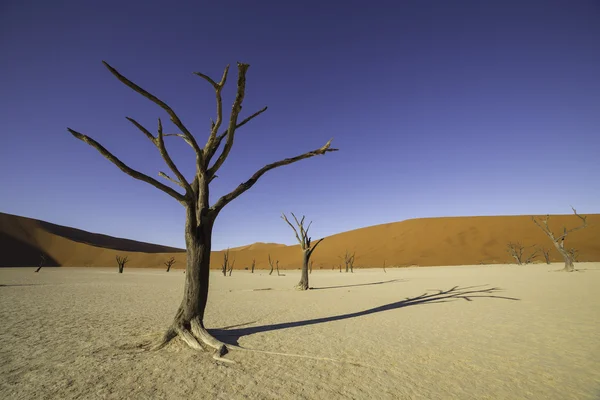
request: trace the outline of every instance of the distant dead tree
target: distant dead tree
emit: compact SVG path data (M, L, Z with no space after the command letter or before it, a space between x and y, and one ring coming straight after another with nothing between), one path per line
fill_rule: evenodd
M305 216L302 216L300 222L292 212L291 214L294 219L298 229L290 222L283 212L281 217L293 230L303 252L303 261L301 273L301 278L299 282L296 286L297 289L302 290L308 290L309 286L308 284L309 280L308 275L308 265L312 254L318 245L322 242L324 238L319 239L316 243L312 244L312 239L308 236L308 232L312 223L312 220L305 229L304 224Z
M525 255L525 251L528 247L524 246L519 242L514 243L509 241L507 244L507 252L514 258L518 265L527 264L531 263L538 255L538 250L536 249L531 253L529 255ZM533 247L535 246L528 246Z
M169 272L173 264L176 263L176 262L174 257L171 257L171 258L164 263L164 264L167 268L166 272Z
M232 272L234 267L235 261L235 257L229 266L228 273L230 277L232 274Z
M228 272L230 268L229 261L229 247L223 254L224 259L221 267L221 271L223 274L223 276L227 276L227 272Z
M124 268L125 264L129 261L127 256L125 257L124 258L117 255L116 258L116 260L118 264L118 271L119 273L123 273Z
M270 276L273 272L274 268L274 264L272 259L271 258L270 253L268 256L268 261L270 266L270 270L269 274ZM278 262L279 262L278 260L276 261L277 265L277 270L278 268Z
M203 320L208 298L209 286L212 233L216 218L225 206L255 185L264 174L273 169L338 150L330 147L332 139L318 149L268 164L258 170L246 181L237 186L233 191L218 198L214 204L210 205L209 184L217 177L217 173L229 155L234 143L236 130L266 111L267 106L242 120L238 119L246 92L246 76L249 65L237 62L237 89L229 118L224 129L220 132L223 121L223 107L221 94L226 82L229 66L225 67L220 81L216 81L207 75L199 72L194 73L210 84L216 94L216 119L210 123L210 131L207 142L203 148L170 106L166 103L128 79L107 63L103 61L107 69L122 83L162 108L169 116L171 121L178 129L180 133L164 134L160 117L156 136L133 118L126 117L157 149L174 176L174 178L161 171L160 176L183 189L183 193L159 181L128 166L94 139L70 128L66 128L73 136L91 146L125 173L138 180L146 182L167 194L183 205L186 211L185 234L187 261L183 298L172 322L159 342L153 348L160 348L177 336L181 337L186 344L195 349L202 350L201 342L216 350L215 358L221 360L221 356L227 352L226 344L218 340L205 329ZM168 136L181 139L192 148L195 154L195 170L192 181L188 181L174 163L163 140ZM224 144L216 159L213 158L224 141Z
M555 236L548 226L548 222L551 216L549 215L539 221L533 216L531 217L534 223L551 239L553 244L562 256L565 262L565 266L562 271L569 272L574 271L574 262L575 260L572 253L564 248L564 242L568 234L587 227L587 223L586 216L582 216L577 213L575 209L571 206L575 216L576 216L582 221L581 225L568 230L566 227L563 227L563 233L559 236Z
M383 270L385 274L386 272L386 267L385 269L386 264L386 260L384 260L383 265Z
M550 249L547 249L546 247L542 247L539 249L544 257L546 264L550 264Z
M355 258L355 252L351 253L347 250L346 249L345 255L344 253L343 259L345 266L345 271L346 273L351 272L353 273L354 262Z
M256 262L254 258L252 261L251 268L251 273L254 273L255 266Z
M572 248L568 250L568 251L573 261L577 262L578 261L579 251L573 248Z
M46 261L45 255L44 254L40 254L40 263L38 267L34 272L39 272L44 265Z

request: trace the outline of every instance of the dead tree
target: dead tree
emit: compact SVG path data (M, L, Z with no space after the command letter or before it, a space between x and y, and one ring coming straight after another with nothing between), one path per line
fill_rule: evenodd
M386 272L386 267L385 269L386 264L386 260L384 260L383 265L383 270L385 274Z
M572 248L568 250L568 251L573 261L577 262L578 261L579 251L573 248Z
M522 260L524 248L521 244L517 242L517 243L508 242L507 245L507 251L515 260L518 265L522 265Z
M44 265L46 261L44 254L40 254L40 263L38 267L34 272L39 272Z
M275 263L277 264L277 269L278 271L278 266L279 260L276 260L274 264L273 260L271 258L270 253L268 256L268 260L270 268L269 276L270 275L272 274L274 269ZM279 276L279 271L278 274Z
M582 222L581 225L568 230L566 227L563 227L563 233L559 236L555 236L548 226L548 222L551 216L549 215L539 221L533 216L531 217L534 223L552 240L553 244L560 254L562 255L565 262L565 266L562 271L569 272L574 272L574 257L569 251L564 248L564 242L568 234L587 227L587 223L586 216L582 216L577 213L575 209L571 206L574 213Z
M332 139L318 149L268 164L258 170L246 181L239 185L229 193L222 196L210 206L209 185L229 155L235 140L236 130L266 111L266 107L240 121L239 117L246 92L246 76L249 64L237 63L238 74L237 87L229 119L220 130L224 120L221 92L226 82L229 66L225 69L219 82L202 73L194 73L210 84L216 94L216 119L210 123L208 139L203 148L169 105L125 77L107 63L102 62L117 79L136 92L156 104L167 113L179 132L170 134L163 133L162 121L159 117L156 136L133 118L126 117L157 149L174 176L172 177L163 172L158 173L161 177L183 189L183 193L149 176L131 168L92 138L73 129L67 128L73 136L91 146L125 173L136 179L150 184L173 198L186 209L185 235L187 259L185 283L183 287L183 298L171 324L160 341L154 348L161 348L176 336L180 336L190 347L200 350L202 342L216 350L215 357L219 358L228 351L226 345L215 338L205 329L203 320L208 297L212 235L215 220L225 206L255 185L264 174L273 169L337 150L330 147ZM173 161L165 145L165 139L169 136L181 139L195 151L195 171L191 182L187 180ZM217 153L223 143L221 151Z
M175 261L174 257L171 257L168 261L164 263L167 268L166 272L169 272L172 266L176 261Z
M353 273L354 262L355 258L355 252L351 253L347 250L343 257L344 262L345 266L345 271L346 273L350 272Z
M296 218L295 214L291 213L294 219L298 229L290 222L283 212L281 217L293 230L303 252L303 261L301 273L301 278L299 282L296 286L297 289L302 290L308 290L309 286L308 284L309 280L308 275L308 265L312 254L318 245L322 242L324 238L319 239L316 243L312 244L312 239L308 236L308 232L312 223L312 220L305 229L304 224L305 216L302 216L300 221Z
M255 265L256 264L255 259L252 260L251 269L251 273L254 273Z
M514 242L507 242L507 251L515 260L518 265L527 264L531 263L538 255L538 250L536 249L530 254L527 256L525 255L525 251L528 247L522 245L520 242L512 243ZM528 246L533 247L535 246Z
M544 247L543 247L539 249L542 253L544 257L546 264L550 264L550 250Z
M227 273L229 269L229 247L223 254L224 260L223 258L223 263L221 267L221 271L223 275L223 276L227 276Z
M118 271L119 273L123 273L124 268L125 264L129 261L127 256L125 257L124 258L117 255L116 258L116 260L118 264Z
M232 262L229 266L228 273L230 277L232 274L232 272L234 267L235 261L235 257Z

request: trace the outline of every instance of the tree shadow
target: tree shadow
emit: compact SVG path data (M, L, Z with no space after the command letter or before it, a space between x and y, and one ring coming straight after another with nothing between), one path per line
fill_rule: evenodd
M391 280L383 281L367 283L356 284L346 285L333 286L321 287L311 287L310 290L321 290L326 289L345 288L363 286L378 285L387 283L400 282L405 282L408 280L402 279L393 279Z
M349 319L386 311L422 304L431 304L447 302L462 299L466 301L473 301L474 298L492 298L518 301L521 299L495 295L502 289L494 287L483 289L476 289L486 285L479 285L460 288L457 286L447 290L438 290L438 293L431 294L425 293L416 297L410 298L361 311L332 316L299 321L281 323L236 329L215 329L209 330L212 334L227 344L239 346L239 339L244 336L290 328L313 325L323 323Z
M24 286L42 286L45 284L35 284L31 283L33 284L0 284L0 287L7 287Z

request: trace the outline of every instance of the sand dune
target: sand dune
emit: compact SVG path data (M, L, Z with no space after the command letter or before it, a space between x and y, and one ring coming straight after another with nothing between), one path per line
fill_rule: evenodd
M356 253L356 268L380 268L385 261L387 266L420 266L494 264L512 262L506 251L506 242L519 241L525 245L542 245L551 249L551 260L557 262L561 261L561 257L538 227L532 223L529 216L494 216L490 217L463 217L415 219L363 228L327 237L313 255L314 270L337 268L346 249ZM38 266L41 254L46 254L47 266L81 266L104 267L116 266L115 255L127 255L130 260L126 267L163 268L163 263L172 256L176 258L175 270L185 266L185 253L178 249L96 234L32 219L0 213L0 266ZM261 242L230 249L231 259L235 258L235 269L249 268L254 258L258 269L268 269L268 254L278 261L281 269L300 268L301 256L300 247ZM600 261L600 214L587 215L590 226L568 236L565 246L579 249L579 261ZM550 225L557 233L564 226L570 227L578 225L580 221L573 215L551 216ZM223 251L214 251L210 268L219 268L223 259Z
M210 352L194 351L177 339L158 352L141 352L134 346L142 341L157 338L171 321L182 297L184 274L139 268L121 275L112 268L49 268L36 275L26 268L0 268L0 360L0 398L11 399L351 399L568 400L592 400L600 397L600 321L598 317L600 263L578 264L585 271L567 274L547 272L562 265L444 267L362 270L347 275L332 271L314 271L310 278L315 290L302 292L292 289L299 278L299 271L286 271L283 277L239 271L226 279L213 270L205 324L222 340L248 348L286 354L269 354L234 350L225 356L237 364L216 364Z

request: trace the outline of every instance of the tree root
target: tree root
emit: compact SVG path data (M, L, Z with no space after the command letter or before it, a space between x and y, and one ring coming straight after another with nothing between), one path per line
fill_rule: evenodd
M213 357L216 361L233 364L236 362L222 357L231 350L259 353L273 355L308 359L320 361L326 361L340 363L346 363L358 366L387 371L387 369L359 362L354 361L298 354L244 348L239 346L223 343L210 334L196 318L190 322L190 330L179 325L173 325L154 346L144 346L148 350L155 351L161 349L173 339L179 337L190 347L195 350L204 350L202 343L215 350Z

